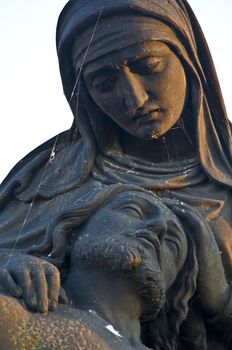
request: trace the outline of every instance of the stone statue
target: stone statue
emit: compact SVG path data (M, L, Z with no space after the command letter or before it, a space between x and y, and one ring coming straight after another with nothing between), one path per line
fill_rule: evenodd
M196 279L196 265L191 269L190 257L193 252L188 253L187 240L183 229L176 216L151 193L142 189L125 185L121 185L111 188L97 196L89 196L87 204L80 203L79 207L69 210L66 216L61 215L52 234L52 239L57 242L56 250L62 255L64 250L69 249L69 237L62 232L62 240L60 236L60 227L75 223L77 233L74 238L70 267L63 286L69 298L70 306L60 306L57 311L46 315L41 315L29 313L15 300L10 297L1 296L0 337L5 349L11 350L15 349L20 350L24 347L31 350L40 348L53 349L96 349L99 343L99 349L145 349L141 341L141 323L146 329L146 324L153 320L168 301L166 295L167 290L172 286L178 290L169 301L169 309L175 308L173 303L180 305L186 293L185 308L193 291L184 291L179 287L188 281ZM185 310L172 319L170 323L178 323ZM110 322L112 328L117 330L114 336L107 331ZM103 316L108 323L95 314L95 312ZM158 321L157 334L162 326ZM82 346L83 342L87 342L88 346ZM177 280L179 285L174 286Z
M88 201L60 216L52 233L52 239L57 242L55 249L63 256L63 251L70 249L70 239L60 227L77 227L70 254L70 265L63 286L69 299L69 306L60 306L57 311L44 315L27 312L20 303L11 297L4 295L0 296L1 313L0 320L0 335L2 347L9 350L34 349L78 349L149 349L142 344L141 337L150 348L159 349L173 349L186 343L186 336L194 335L201 346L203 341L199 339L199 324L202 328L200 334L206 334L207 330L199 313L196 331L192 319L188 321L189 301L197 290L196 276L200 275L199 294L208 310L213 312L219 308L224 301L227 284L218 248L211 230L199 215L188 206L180 207L179 202L167 200L162 203L153 193L138 187L120 185L111 187L98 196L89 196ZM216 294L214 283L216 279L220 279ZM207 288L212 295L212 299L208 300ZM228 322L227 314L223 313L224 321ZM232 308L232 302L227 304L228 310ZM188 330L189 321L192 329ZM181 224L183 216L185 224ZM180 332L181 325L184 331Z
M192 309L185 313L186 321L177 333L184 339L184 334L194 333L194 337L185 337L190 343L187 349L210 349L210 341L214 342L213 349L226 348L230 335L230 311L231 295L229 283L232 279L231 199L232 175L231 126L227 117L216 73L208 47L199 24L186 0L70 0L60 15L57 28L57 48L61 74L65 95L75 116L71 129L58 135L37 148L14 167L2 184L0 191L0 256L0 282L6 293L23 301L29 310L42 313L57 310L58 300L65 300L64 284L70 267L70 254L75 236L76 219L69 220L69 212L88 202L89 196L99 196L113 186L120 184L131 186L139 186L156 194L173 212L177 211L183 229L190 216L193 222L191 236L195 236L204 229L215 237L216 252L209 259L209 263L220 266L214 287L210 281L202 287L202 272L208 260L193 259L193 264L199 264L195 294L191 296ZM195 255L199 258L203 243L198 236ZM146 346L154 333L151 328L143 341ZM203 340L195 342L197 328ZM69 249L63 249L67 238L69 242ZM158 345L151 342L151 348L158 349ZM196 214L184 216L189 210ZM167 201L179 203L174 207ZM168 349L166 345L159 348Z

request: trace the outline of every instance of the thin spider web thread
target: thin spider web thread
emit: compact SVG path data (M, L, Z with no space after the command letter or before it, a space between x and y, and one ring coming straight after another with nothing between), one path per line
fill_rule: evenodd
M45 176L50 161L54 159L55 151L59 135L57 135L51 151L49 158L47 162L44 170L39 183L36 190L31 203L27 212L24 220L22 224L21 228L10 253L7 262L6 267L8 266L12 257L14 253L18 242L22 234L24 228L31 212L35 199L39 191L41 185Z
M24 220L22 224L21 228L12 248L11 252L8 257L6 267L9 265L10 261L11 260L16 249L17 244L21 236L23 231L31 212L36 197L38 193L42 183L48 167L50 161L54 159L56 146L57 144L59 135L57 135L52 149L41 178L29 207ZM76 81L71 95L69 103L70 103L75 93L75 92L77 88L77 100L78 98L77 105L79 102L79 98L80 86L79 82L83 67L89 50L94 38L100 19L102 15L103 9L100 10L98 17L91 36L85 53L82 61Z
M69 102L69 104L72 100L74 96L77 86L79 82L83 67L89 50L94 38L99 22L102 15L103 9L100 10L102 11L100 11L96 22L91 36L86 50L81 64L80 67L76 81L73 88Z

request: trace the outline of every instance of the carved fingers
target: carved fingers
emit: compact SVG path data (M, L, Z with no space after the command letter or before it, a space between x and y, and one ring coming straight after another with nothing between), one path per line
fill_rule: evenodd
M52 264L42 259L28 255L17 255L10 258L10 260L2 266L0 266L0 283L4 288L4 290L12 296L22 299L26 307L31 311L43 313L47 313L48 311L55 311L58 305L58 301L65 303L67 299L63 290L61 291L59 270Z
M1 284L8 293L14 297L19 298L22 296L22 290L15 282L11 275L7 269L3 268L0 272L0 282Z

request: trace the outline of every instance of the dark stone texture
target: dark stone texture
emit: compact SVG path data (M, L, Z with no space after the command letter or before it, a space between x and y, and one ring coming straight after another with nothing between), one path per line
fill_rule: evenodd
M3 311L0 318L0 337L6 349L98 349L215 350L232 348L231 338L232 318L232 263L231 198L232 176L231 126L227 117L214 65L205 39L199 24L186 0L70 0L61 13L57 28L57 49L64 92L75 118L72 127L37 148L16 165L3 182L0 189L0 283L2 287L0 302ZM121 335L115 335L105 328L109 322Z

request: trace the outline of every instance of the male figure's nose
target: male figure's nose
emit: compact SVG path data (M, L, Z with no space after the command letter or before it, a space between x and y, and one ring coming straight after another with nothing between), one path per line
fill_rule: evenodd
M121 89L124 94L124 97L125 103L128 109L136 109L142 107L144 104L148 99L148 95L142 83L138 77L132 72L130 70L128 67L122 67L120 70Z

